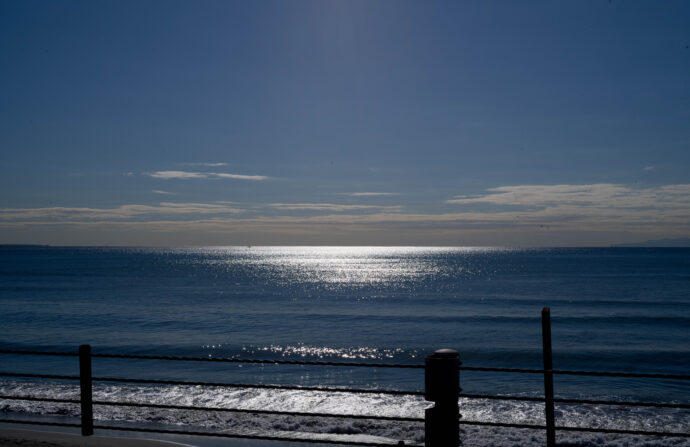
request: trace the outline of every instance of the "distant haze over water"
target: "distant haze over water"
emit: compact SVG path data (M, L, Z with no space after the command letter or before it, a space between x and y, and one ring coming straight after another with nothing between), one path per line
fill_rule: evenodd
M666 239L650 240L638 243L618 244L615 246L622 247L645 247L654 248L677 247L690 247L690 238L677 238L673 239Z

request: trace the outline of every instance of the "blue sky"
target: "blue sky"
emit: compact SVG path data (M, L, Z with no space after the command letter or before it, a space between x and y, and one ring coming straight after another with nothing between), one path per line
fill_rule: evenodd
M251 1L158 1L0 1L0 243L159 245L317 244L322 245L598 245L690 236L690 3L684 1L445 1Z

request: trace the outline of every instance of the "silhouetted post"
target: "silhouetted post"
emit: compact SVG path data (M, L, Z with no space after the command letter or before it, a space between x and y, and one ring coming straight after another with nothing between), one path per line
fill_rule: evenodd
M550 308L545 306L542 310L542 329L543 351L544 376L545 407L547 447L555 447L555 430L554 393L552 357L551 331L550 316Z
M460 391L459 380L459 371L460 361L458 352L451 349L439 349L432 355L425 357L425 400L432 401L436 404L425 411L425 447L453 447L460 445L459 434L459 415L458 396Z
M90 345L80 345L79 350L81 406L81 432L82 436L89 436L93 435L93 413L92 390L92 376L91 353L91 349Z

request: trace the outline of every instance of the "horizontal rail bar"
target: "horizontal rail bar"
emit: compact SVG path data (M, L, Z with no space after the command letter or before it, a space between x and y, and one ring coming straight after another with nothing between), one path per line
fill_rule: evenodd
M149 379L116 378L108 377L93 377L92 381L108 382L131 383L165 384L170 385L209 386L239 388L274 389L308 391L331 392L358 393L373 394L408 395L424 395L424 392L418 391L409 391L369 389L319 387L276 385L248 384L209 382L199 382Z
M60 356L68 356L77 357L79 354L76 352L65 352L43 351L20 350L0 349L0 354L20 354L37 355Z
M615 429L597 428L577 427L561 426L557 426L555 430L562 431L567 431L590 432L598 433L619 434L625 434L649 436L676 437L690 438L690 433L676 432L665 432L653 431L633 430Z
M162 433L186 435L252 439L263 440L279 440L299 442L350 445L375 446L389 446L393 444L379 443L367 443L340 441L313 439L287 438L267 436L219 433L199 432L173 430L162 430L95 425L94 428L109 430L128 431L152 433ZM626 434L648 436L675 437L690 438L690 433L676 432L668 432L633 430L556 426L556 431L571 431L616 434ZM532 429L544 430L545 426L540 425L471 421L459 421L460 425L485 426ZM80 424L47 422L4 419L0 419L0 423L9 423L35 425L73 427L80 427Z
M479 421L459 421L460 425L485 426L498 427L515 428L534 429L542 430L547 429L545 425L522 424L512 423L484 422Z
M66 403L79 404L81 401L78 399L68 399L48 398L44 398L29 396L20 396L0 395L0 400L10 400L33 401L49 402L58 403Z
M244 388L288 389L292 390L315 391L344 392L376 394L423 395L422 391L374 390L349 388L297 387L282 385L227 384L211 382L190 382L159 380L112 378L97 377L93 380L135 383L146 383L188 385L222 386ZM555 398L553 402L565 404L608 405L626 407L644 407L690 409L690 404L678 404L658 402L621 401L613 400L576 399ZM470 399L510 400L532 402L544 402L544 397L530 397L503 395L459 393L458 397ZM62 376L38 374L5 373L0 371L0 376L21 377L33 377L53 379L79 380L78 376ZM8 396L0 395L0 399L29 400L41 400L49 402L79 403L80 400L36 398Z
M103 401L93 401L94 405L166 409L199 411L222 412L247 413L254 414L269 414L306 417L322 417L335 418L358 419L392 421L417 422L424 422L424 418L399 417L389 416L362 415L327 413L301 412L278 411L251 409L226 408L220 407L203 407L160 404L154 404L131 402ZM32 401L79 404L81 400L75 399L67 399L45 398L30 396L18 396L0 395L0 400L11 400Z
M634 430L596 428L556 426L556 431L573 431L599 433L618 434L626 434L648 436L677 437L686 437L690 438L690 433ZM497 427L518 428L543 430L547 427L544 425L523 424L509 423L486 422L478 421L460 421L460 425L485 426Z
M0 423L11 423L15 424L36 425L52 426L69 427L74 427L79 428L82 424L68 423L49 422L39 421L15 420L10 419L6 419L2 418L4 419L0 419Z
M216 362L233 363L264 364L293 365L341 366L346 367L365 367L423 369L425 365L419 364L401 364L379 363L351 362L315 361L285 360L260 359L227 358L166 356L148 355L110 354L92 354L92 357L107 358L134 359L159 360L184 361Z
M140 428L135 428L100 425L94 425L94 428L106 430L131 431L135 432L173 434L184 435L230 438L237 438L261 440L269 440L293 442L312 443L328 444L347 445L369 446L376 447L389 447L396 444L386 443L358 442L350 441L342 441L319 439L282 437L272 436L252 435L225 433L172 430L164 430Z
M415 364L361 363L345 362L311 361L285 360L256 359L191 357L171 356L112 354L103 353L101 354L92 354L92 357L132 359L165 360L215 362L270 364L305 365L363 367L423 369L425 365ZM552 370L553 374L610 377L643 378L652 378L682 380L690 380L690 375L647 373L637 373L569 370ZM540 369L493 367L467 366L463 365L458 368L463 371L472 371L518 373L543 374L546 370ZM78 353L68 352L59 352L0 349L0 354L20 354L66 356L78 356Z
M679 409L690 409L690 404L678 404L668 403L650 402L628 401L613 401L599 400L577 399L572 399L556 398L553 402L568 404L585 404L615 406L638 407L670 408Z
M690 375L663 374L657 373L635 373L617 372L595 371L563 370L552 370L552 374L610 377L639 378L651 378L681 380L690 380ZM505 368L501 367L485 367L461 366L458 368L462 371L500 372L507 373L517 373L544 374L546 371L542 369Z
M276 389L310 391L379 394L404 395L424 395L424 392L418 391L384 390L378 389L331 388L327 387L311 387L278 385L241 384L229 383L207 382L177 381L171 380L143 379L119 378L101 377L92 377L93 381L109 382L130 383L164 384L173 385L209 386L241 388ZM0 376L34 378L75 380L79 380L79 376L49 375L38 374L18 373L0 372Z
M663 374L651 373L634 373L612 372L583 371L569 370L552 370L553 374L566 375L592 376L607 377L641 378L669 379L678 380L690 380L690 375Z
M56 375L38 374L22 373L0 372L0 376L9 377L37 378L48 379L74 380L80 380L79 376Z
M217 358L209 357L162 356L160 355L141 355L97 353L92 353L91 357L106 358L131 359L156 360L187 361L210 362L233 363L262 364L291 365L339 366L346 367L360 367L393 368L423 369L425 365L419 364L403 364L381 363L351 362L315 361L286 360L270 359ZM78 353L64 352L38 351L12 350L0 349L0 354L18 354L60 356L78 356Z
M218 407L202 407L175 405L157 404L152 404L129 402L99 401L94 401L93 405L133 407L166 409L199 411L220 412L247 413L252 414L266 414L307 417L319 417L374 420L414 422L424 422L424 418L395 417L368 415L339 414L331 413L297 412L249 409L226 408Z
M546 400L542 397L524 397L520 396L500 395L494 395L472 394L460 393L459 397L463 398L474 399L504 400L517 401L522 401L543 402Z
M686 409L690 409L690 404L661 403L657 402L625 401L594 400L588 399L579 399L555 398L554 403L572 404L601 405L620 406L643 407L665 408ZM546 400L542 397L528 397L504 395L495 395L473 394L460 393L459 397L463 398L474 399L504 400L517 401L521 401L544 402Z
M511 368L499 367L491 367L469 366L465 366L463 365L458 368L462 371L469 371L492 372L519 373L526 373L543 374L545 370L539 369Z

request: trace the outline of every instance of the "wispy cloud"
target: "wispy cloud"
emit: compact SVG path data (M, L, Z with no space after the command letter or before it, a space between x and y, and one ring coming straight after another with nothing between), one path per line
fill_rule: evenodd
M507 186L489 189L487 194L472 196L458 196L446 201L450 204L476 204L481 203L497 205L514 205L526 207L552 207L575 206L583 208L604 208L608 209L617 208L649 208L653 209L666 208L683 208L690 207L690 185L686 184L676 185L668 185L650 188L632 188L615 184L592 184L588 185L535 185Z
M387 192L354 192L352 193L344 193L342 194L354 197L361 197L382 196L395 196L399 195L399 193Z
M170 195L174 193L172 193L167 191L159 190L152 190L153 193L157 194L166 195Z
M113 208L61 207L29 208L0 208L0 221L12 221L21 219L55 221L78 220L126 219L136 217L153 217L163 215L193 215L226 214L234 214L243 212L244 210L231 207L221 203L184 203L162 202L156 205L129 204Z
M655 170L655 166L648 166L643 168L644 171L651 171Z
M183 171L157 171L145 173L145 174L151 177L161 179L211 179L216 178L233 179L258 181L269 179L267 176L259 175L249 175L225 173L207 173Z
M228 164L229 163L221 162L189 162L185 163L177 163L178 165L185 166L197 166L214 167L227 166Z
M154 178L165 179L196 179L207 178L207 174L194 172L180 171L157 171L144 174Z
M239 174L219 173L209 173L210 176L214 176L220 178L238 179L243 180L247 180L258 181L265 180L269 177L260 175L243 175Z
M402 208L401 206L383 206L367 205L345 204L319 203L272 203L267 205L269 207L281 210L299 210L322 211L338 212L360 210L369 210L373 209L382 210L398 210Z

